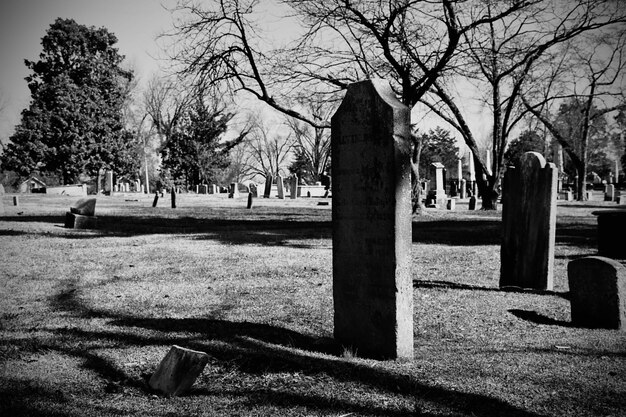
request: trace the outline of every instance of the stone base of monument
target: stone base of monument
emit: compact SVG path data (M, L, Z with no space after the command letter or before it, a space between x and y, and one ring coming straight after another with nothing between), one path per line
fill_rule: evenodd
M97 226L97 217L91 216L82 215L70 212L66 212L65 224L65 228L80 229L95 229Z
M177 396L182 394L189 390L208 362L209 358L207 353L192 350L173 345L170 350L163 359L152 376L149 381L149 385L152 389L160 392L168 396Z

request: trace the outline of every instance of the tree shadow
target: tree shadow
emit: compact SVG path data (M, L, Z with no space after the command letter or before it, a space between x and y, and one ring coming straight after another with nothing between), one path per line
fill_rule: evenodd
M466 220L422 220L413 222L413 243L440 244L453 246L486 245L490 245L499 244L501 240L502 224L500 220L481 220L470 219Z
M527 310L513 309L507 310L516 317L526 321L541 325L551 325L565 327L573 327L571 322L567 321L558 320L545 316L534 311Z
M321 412L361 413L380 416L431 415L420 411L423 406L453 415L498 416L502 415L531 417L537 415L490 396L448 389L422 382L413 375L363 361L340 357L341 348L330 338L304 334L288 329L261 323L229 321L211 318L160 318L116 313L104 310L95 310L83 304L77 296L76 281L70 281L65 289L51 298L54 308L79 317L108 319L107 327L94 330L84 330L77 326L49 329L55 336L42 348L54 350L83 359L84 367L93 371L110 383L138 388L150 394L146 381L149 376L131 376L111 361L89 351L100 347L149 346L166 346L174 344L205 352L211 356L210 366L225 368L225 372L258 375L273 373L286 373L303 374L314 378L318 376L329 377L339 382L357 384L379 392L402 396L414 405L415 409L400 409L381 405L372 407L363 405L350 398L327 397L310 392L264 390L257 387L238 389L236 395L243 397L252 405L270 405L280 407L302 406ZM190 396L215 395L233 395L232 388L213 388L200 386L189 392ZM143 333L139 329L150 330Z

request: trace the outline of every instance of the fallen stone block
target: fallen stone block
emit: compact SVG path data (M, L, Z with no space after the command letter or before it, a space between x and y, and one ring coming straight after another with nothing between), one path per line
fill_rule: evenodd
M168 396L177 396L182 394L188 390L193 384L208 362L209 357L206 353L192 350L173 345L170 350L163 359L150 379L149 382L149 387Z

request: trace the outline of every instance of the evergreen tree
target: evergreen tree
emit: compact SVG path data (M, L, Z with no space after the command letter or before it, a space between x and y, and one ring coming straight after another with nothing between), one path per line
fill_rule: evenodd
M506 165L519 166L519 162L524 153L531 151L538 152L544 155L545 142L540 134L533 130L526 130L520 134L520 136L510 142L504 155L504 160Z
M104 27L99 29L78 24L74 20L58 18L50 27L42 39L43 50L37 61L24 61L32 73L26 78L31 94L30 106L22 112L21 121L8 143L0 160L3 169L15 171L24 177L37 168L43 173L56 174L65 184L75 182L82 173L95 178L99 169L105 167L122 174L130 173L136 169L137 163L134 135L124 129L122 109L128 97L132 73L121 68L123 57L114 46L118 39Z

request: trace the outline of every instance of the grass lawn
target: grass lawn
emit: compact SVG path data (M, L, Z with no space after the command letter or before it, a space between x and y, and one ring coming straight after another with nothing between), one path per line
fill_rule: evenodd
M566 269L570 260L596 253L596 218L590 212L615 205L606 202L558 203L554 292L503 291L498 288L501 212L467 211L467 203L458 204L455 212L431 210L413 221L413 249L415 352L414 361L377 361L363 359L333 343L331 207L317 205L318 199L284 200L256 200L253 210L247 210L245 196L237 200L205 195L178 195L176 209L170 209L167 196L152 209L152 196L127 195L97 198L98 229L90 231L63 228L65 213L78 198L21 194L18 206L13 206L11 196L4 195L4 216L0 218L0 416L553 416L626 416L626 332L571 327ZM209 353L211 360L187 395L167 399L148 390L147 380L173 344Z

